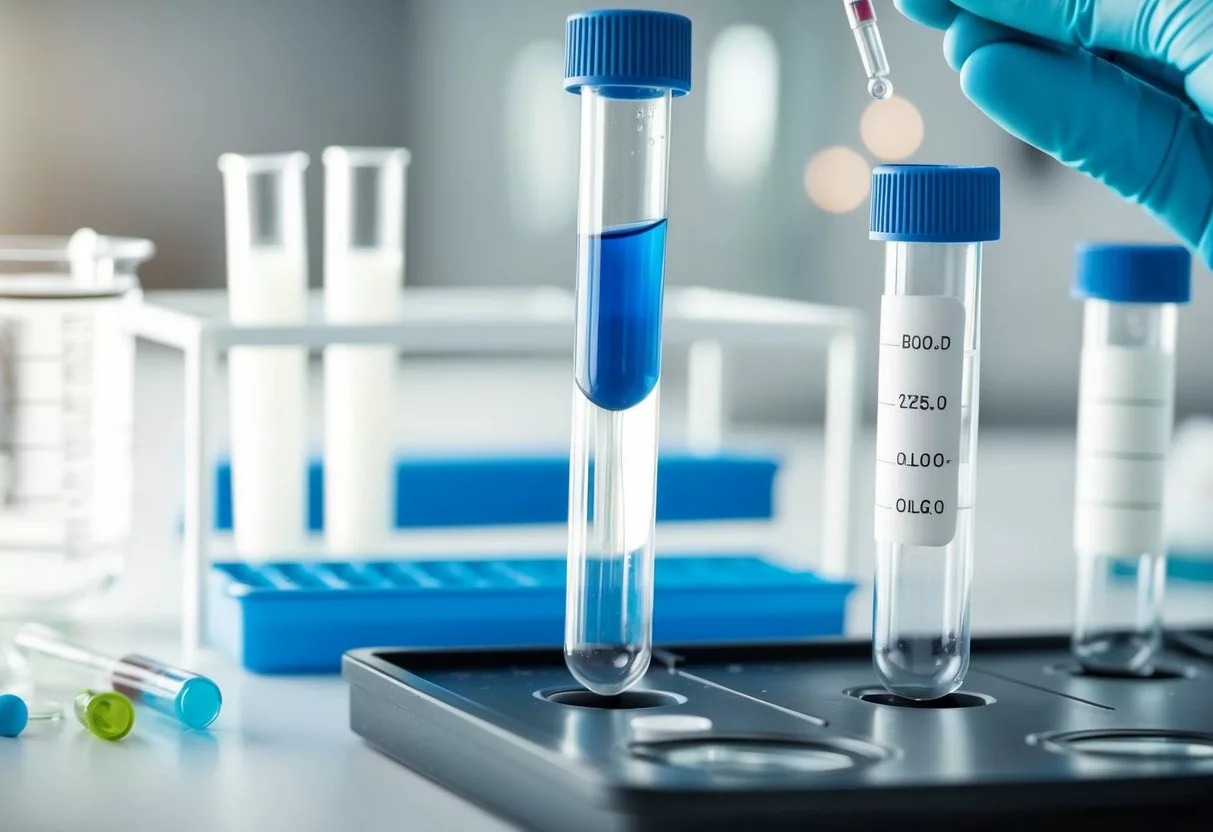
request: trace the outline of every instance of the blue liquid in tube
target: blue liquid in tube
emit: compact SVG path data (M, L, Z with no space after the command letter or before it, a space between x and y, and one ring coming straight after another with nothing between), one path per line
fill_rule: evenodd
M583 393L598 407L614 411L626 410L642 402L655 389L660 373L662 304L667 220L608 228L601 234L580 239L580 272L587 284L583 293L587 307L579 318L576 382Z

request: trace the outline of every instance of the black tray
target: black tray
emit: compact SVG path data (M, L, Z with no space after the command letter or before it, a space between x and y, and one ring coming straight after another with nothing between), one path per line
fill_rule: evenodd
M662 649L641 684L616 700L604 702L577 687L557 650L444 651L365 649L346 654L342 670L351 687L351 728L383 752L443 785L529 828L559 832L610 830L763 830L1024 828L1024 824L1043 820L1109 829L1213 829L1213 665L1197 654L1170 654L1153 679L1094 678L1075 673L1062 638L975 640L973 662L963 690L927 707L899 703L876 686L867 642L827 642ZM660 715L696 715L711 720L711 726L684 733L631 721Z

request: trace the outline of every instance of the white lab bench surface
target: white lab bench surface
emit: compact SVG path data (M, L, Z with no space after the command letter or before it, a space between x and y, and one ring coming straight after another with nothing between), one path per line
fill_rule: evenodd
M449 830L491 832L513 827L375 752L348 729L346 685L338 676L258 677L208 650L190 668L214 677L224 691L224 710L209 732L188 732L155 713L140 708L134 732L120 743L105 743L88 734L70 715L71 688L46 675L35 699L53 698L70 710L58 724L32 726L18 740L0 740L0 829L15 832L171 829L175 832L210 830ZM1069 547L1073 478L1072 432L1012 432L982 428L980 446L973 623L976 633L1065 630L1069 626L1074 561ZM85 606L77 636L114 652L142 652L167 661L179 660L178 636L182 421L180 357L169 351L141 347L136 392L135 537L127 573L109 593ZM399 423L403 447L502 446L562 447L567 441L570 378L566 361L413 362L400 370ZM820 499L820 432L809 429L743 429L731 434L745 446L771 448L785 458L779 481L779 522L759 542L806 564L814 556ZM1174 584L1169 590L1169 620L1177 625L1213 621L1213 589ZM853 564L864 577L871 568L870 508L865 498L855 519ZM857 590L847 626L856 636L868 633L869 584ZM528 530L538 551L561 552L563 530ZM859 447L861 495L871 494L871 435ZM488 539L480 533L442 542L452 552ZM680 424L679 402L663 402L663 421ZM726 539L745 541L752 527L727 530ZM318 380L313 379L314 418L321 413ZM418 552L440 541L418 538Z

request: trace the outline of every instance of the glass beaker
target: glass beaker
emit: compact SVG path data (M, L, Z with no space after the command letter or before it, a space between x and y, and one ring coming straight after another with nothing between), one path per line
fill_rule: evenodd
M68 613L72 604L107 587L123 568L131 528L134 338L127 321L131 307L142 300L136 268L155 253L149 240L107 237L84 228L70 237L0 237L0 620L59 617Z

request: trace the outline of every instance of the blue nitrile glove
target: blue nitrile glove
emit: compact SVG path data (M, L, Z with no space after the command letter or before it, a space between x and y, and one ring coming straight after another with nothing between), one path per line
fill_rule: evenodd
M961 87L968 98L1008 132L1101 182L1129 200L1141 204L1213 266L1213 100L1213 0L896 0L897 7L911 20L946 31L944 50L948 63L960 72Z

